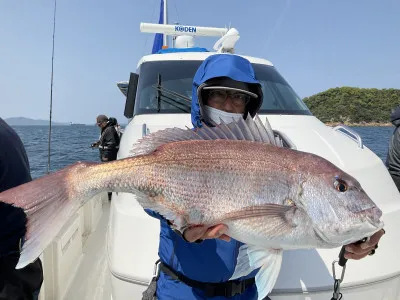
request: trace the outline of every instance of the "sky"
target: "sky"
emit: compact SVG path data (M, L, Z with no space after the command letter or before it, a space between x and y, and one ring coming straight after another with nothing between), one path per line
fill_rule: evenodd
M240 34L235 53L265 58L270 60L298 94L302 98L336 87L345 86L368 88L400 88L400 1L396 0L241 0L168 0L168 22L187 25L236 28ZM115 84L119 81L128 80L130 72L134 72L139 58L151 52L154 35L140 32L139 27L141 22L158 23L160 0L57 0L52 111L53 121L94 124L97 114L103 114L116 117L120 123L127 123L123 114L125 99ZM0 2L0 118L21 117L49 120L54 0L16 0ZM196 45L211 50L217 38L211 37L195 38Z

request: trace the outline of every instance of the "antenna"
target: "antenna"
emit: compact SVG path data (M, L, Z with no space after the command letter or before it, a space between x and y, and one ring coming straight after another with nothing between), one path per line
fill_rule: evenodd
M163 15L164 13L163 18L164 24L168 24L168 19L167 21L168 16L167 9L167 0L164 0L163 5L164 3L163 11ZM168 42L167 37L166 35L163 35L163 44L164 46L168 46Z
M220 53L234 53L234 47L236 43L239 39L240 37L239 32L234 28L230 28L224 36L223 36L214 44L213 49L219 52Z
M48 146L48 157L47 172L49 175L50 171L50 164L51 144L51 139L52 119L52 105L53 85L53 80L54 60L54 49L55 31L56 11L56 0L54 0L54 8L53 23L53 27L52 48L52 59L51 74L51 78L50 99L50 108L49 125Z
M174 35L179 36L179 35L202 36L213 36L220 37L224 35L228 31L226 28L204 27L195 26L179 25L156 24L154 23L140 23L140 31L148 33L161 33L165 35Z
M204 27L197 26L179 25L158 24L152 23L145 23L141 22L140 25L140 31L148 33L161 33L165 35L193 37L198 36L209 36L220 37L218 41L215 44L213 48L220 53L233 53L235 44L239 40L240 36L238 30L234 28L226 29L228 28ZM190 43L186 43L192 47L193 39L192 38Z

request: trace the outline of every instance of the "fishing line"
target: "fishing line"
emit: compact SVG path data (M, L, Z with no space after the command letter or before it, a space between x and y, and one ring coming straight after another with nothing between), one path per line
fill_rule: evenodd
M54 0L54 5L53 22L53 26L52 47L52 54L51 75L51 79L50 98L50 102L49 125L48 146L48 155L47 172L49 175L50 171L50 164L51 144L51 139L52 119L52 107L53 87L53 83L54 63L54 48L55 34L56 14L56 0Z

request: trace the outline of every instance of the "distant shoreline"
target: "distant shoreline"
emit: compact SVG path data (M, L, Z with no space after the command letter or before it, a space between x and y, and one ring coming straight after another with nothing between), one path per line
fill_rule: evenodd
M92 124L77 125L63 124L55 123L57 124L52 123L52 127L71 127L75 128L78 127L84 127L88 126L88 127L92 126L96 126ZM49 124L17 124L13 123L9 124L8 122L8 125L13 126L30 126L49 127Z
M333 127L341 125L353 127L393 127L393 124L389 122L388 123L374 122L367 123L367 122L354 123L350 122L325 122L324 124L330 127Z

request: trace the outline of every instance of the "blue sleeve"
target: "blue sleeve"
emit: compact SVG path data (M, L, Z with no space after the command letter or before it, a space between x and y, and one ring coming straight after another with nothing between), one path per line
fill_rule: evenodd
M150 216L158 219L162 221L164 220L165 221L166 219L164 217L157 213L149 209L144 209L146 213Z
M145 212L150 216L160 220L160 221L165 223L166 225L164 226L169 226L171 225L170 222L161 215L160 214L153 211L149 209L144 209ZM176 234L179 236L185 241L189 243L190 242L186 241L182 234L177 230L171 229ZM203 240L198 240L194 242L197 243L201 243L202 241Z

